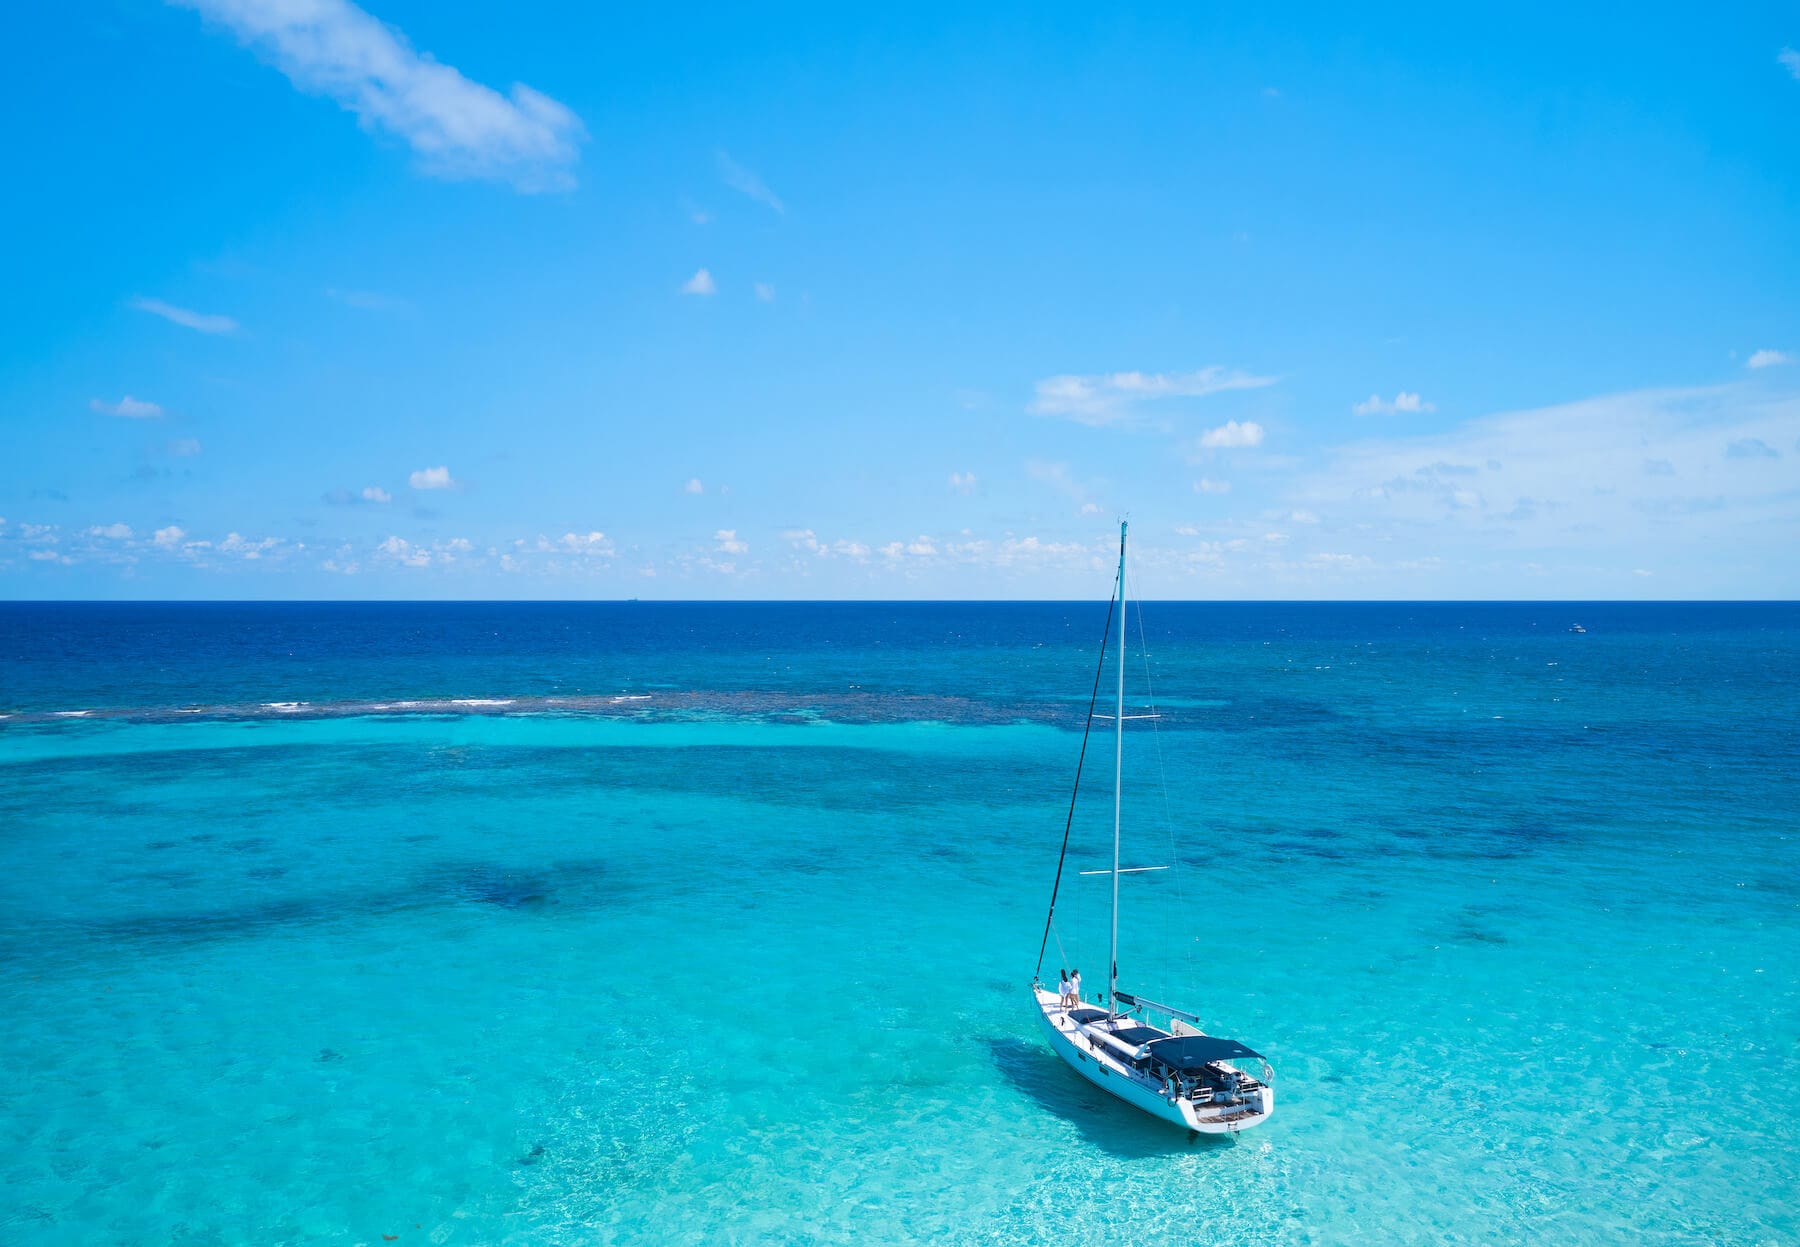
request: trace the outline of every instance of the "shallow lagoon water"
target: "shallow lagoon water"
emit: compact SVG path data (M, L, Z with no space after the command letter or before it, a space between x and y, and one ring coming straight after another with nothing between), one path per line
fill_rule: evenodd
M1128 881L1121 962L1126 986L1182 1001L1272 1058L1281 1102L1271 1122L1235 1141L1192 1143L1088 1088L1037 1039L1027 997L1100 617L1087 607L876 607L810 626L801 608L695 607L683 642L645 643L632 617L522 607L440 616L412 656L387 654L397 608L366 607L277 659L255 624L167 607L156 627L202 635L212 660L175 679L169 656L98 608L47 624L12 606L3 698L14 714L86 707L119 716L0 724L0 1236L8 1242L508 1242L1025 1241L1786 1243L1800 1235L1790 1159L1800 1148L1800 688L1795 607L1150 607L1151 662L1168 718L1128 741L1128 857L1180 868ZM265 702L643 695L633 713L210 713ZM1105 880L1075 878L1058 911L1062 952L1094 983L1105 960ZM1098 784L1077 817L1076 864L1101 864L1109 800ZM84 674L57 687L55 653L86 627ZM510 612L512 643L464 639Z

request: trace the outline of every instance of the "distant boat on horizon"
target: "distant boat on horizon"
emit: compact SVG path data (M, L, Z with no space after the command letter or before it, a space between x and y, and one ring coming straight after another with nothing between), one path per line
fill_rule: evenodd
M1119 618L1117 703L1113 716L1094 714L1100 676L1097 672L1086 725L1089 731L1095 718L1112 718L1115 725L1113 868L1080 873L1112 877L1111 937L1104 1006L1065 999L1041 982L1043 958L1049 937L1068 844L1067 826L1032 988L1034 1003L1053 1050L1084 1078L1139 1110L1196 1134L1233 1134L1265 1122L1274 1110L1273 1070L1266 1059L1238 1041L1204 1033L1198 1015L1118 990L1119 876L1168 868L1162 866L1120 867L1120 820L1124 721L1155 716L1126 716L1124 694L1126 524L1122 522L1119 565L1114 607ZM1236 1062L1258 1061L1263 1077L1251 1077ZM1104 636L1099 665L1105 666ZM1079 792L1080 762L1075 785Z
M1568 628L1569 633L1584 634L1588 631L1584 626L1579 623L1574 623Z

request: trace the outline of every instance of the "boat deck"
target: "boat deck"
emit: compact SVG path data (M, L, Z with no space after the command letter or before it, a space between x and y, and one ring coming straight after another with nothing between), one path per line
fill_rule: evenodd
M1139 1107L1200 1131L1230 1132L1262 1122L1271 1108L1268 1085L1226 1060L1210 1060L1198 1066L1179 1061L1174 1066L1153 1056L1149 1044L1186 1038L1211 1038L1196 1030L1183 1028L1174 1033L1084 1002L1066 1010L1056 993L1039 989L1035 996L1048 1026L1068 1045L1065 1056L1078 1072ZM1238 1048L1231 1040L1214 1041Z

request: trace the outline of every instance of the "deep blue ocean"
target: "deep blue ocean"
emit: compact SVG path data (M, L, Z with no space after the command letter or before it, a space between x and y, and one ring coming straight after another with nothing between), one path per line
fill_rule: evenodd
M1800 1228L1800 604L1146 604L1132 611L1127 693L1163 717L1133 723L1125 744L1125 857L1176 868L1122 881L1120 986L1188 1007L1271 1058L1279 1099L1270 1123L1235 1140L1194 1142L1091 1089L1039 1039L1029 994L1106 604L0 604L0 1242L15 1244L1014 1242L1793 1244ZM1104 978L1107 881L1066 877L1049 960ZM1110 858L1110 739L1076 809L1070 874Z

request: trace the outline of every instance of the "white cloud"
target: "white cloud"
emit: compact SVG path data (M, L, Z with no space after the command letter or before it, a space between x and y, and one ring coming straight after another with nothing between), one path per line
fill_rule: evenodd
M973 493L977 485L977 477L972 473L953 472L949 476L948 480L951 489L960 494L968 495Z
M783 538L795 547L817 555L828 554L828 548L819 541L813 529L789 529L782 533Z
M128 394L115 403L109 403L97 398L90 400L90 409L97 413L119 417L135 419L150 419L159 418L164 415L164 410L159 404L145 400L139 400Z
M196 456L202 453L202 445L198 439L192 438L180 438L170 441L165 449L172 455L186 457Z
M1010 534L990 551L983 543L971 552L998 566L1008 567L1023 565L1029 567L1050 564L1077 564L1089 562L1095 548L1076 543L1044 542L1034 535L1020 539Z
M1193 486L1194 492L1209 494L1220 494L1229 493L1231 489L1231 483L1227 481L1203 478L1194 482Z
M712 276L707 268L703 267L696 271L692 277L680 287L681 292L685 294L704 296L710 296L716 293L716 284Z
M403 34L346 0L174 0L227 27L304 91L330 98L357 116L364 129L394 133L413 148L425 173L448 179L500 179L525 192L570 189L585 130L575 114L556 100L517 82L507 95L464 77L458 70L414 49Z
M249 540L234 531L228 533L227 537L213 548L223 553L232 554L248 560L259 560L265 552L270 551L282 543L280 538L266 538L259 540Z
M690 478L683 487L685 493L692 495L698 495L704 493L704 487L702 481L698 478Z
M737 164L723 150L716 153L721 177L727 185L741 192L750 198L771 208L779 214L785 214L785 208L782 202L757 174Z
M1791 353L1770 349L1759 349L1749 356L1745 366L1751 369L1760 369L1773 366L1786 365L1794 362L1795 357Z
M871 552L870 547L863 543L845 539L840 539L832 545L833 552L858 560L866 560Z
M87 535L115 540L122 540L129 539L132 535L132 528L121 522L105 526L92 526L86 530Z
M160 547L171 548L179 544L186 534L180 527L173 525L155 530L153 537L154 544Z
M1130 420L1138 404L1159 399L1200 397L1224 391L1261 387L1273 384L1276 378L1257 376L1216 365L1185 374L1147 374L1136 371L1089 375L1060 374L1038 381L1030 410L1037 414L1060 416L1093 426L1115 424Z
M1080 515L1085 516L1099 514L1101 511L1101 506L1092 502L1087 502L1082 505L1079 512Z
M717 550L722 553L735 554L747 553L749 548L747 543L739 540L735 530L719 529L714 535Z
M1400 391L1392 401L1384 400L1377 394L1372 394L1367 400L1355 404L1352 408L1353 414L1360 415L1417 413L1428 413L1436 410L1435 404L1423 401L1419 393Z
M237 320L225 315L201 313L170 304L160 299L137 296L128 301L131 307L163 318L177 324L203 333L217 335L235 333L239 327Z
M1790 73L1796 80L1800 80L1800 53L1791 48L1784 47L1777 57L1777 61L1788 69Z
M395 535L391 535L378 544L377 549L379 553L405 566L416 567L425 567L431 563L431 553L427 550L416 548L409 542Z
M586 555L601 557L611 557L614 553L614 543L601 531L591 531L585 534L567 533L561 538L561 544L566 550Z
M1800 521L1800 465L1775 448L1791 442L1800 423L1800 397L1770 398L1734 385L1700 389L1638 391L1482 418L1430 436L1365 439L1336 449L1327 467L1297 479L1289 501L1330 515L1340 530L1405 545L1422 555L1442 556L1459 570L1456 592L1524 593L1523 582L1502 580L1510 556L1556 552L1559 594L1593 593L1601 568L1626 568L1657 558L1660 580L1676 574L1683 592L1704 595L1727 588L1784 597L1795 583L1774 570Z
M1310 510L1300 509L1291 512L1288 517L1290 522L1306 525L1317 525L1320 521L1320 517Z
M371 485L356 491L341 487L331 490L322 497L328 504L340 506L359 506L369 504L384 504L392 502L392 495L382 487ZM422 483L432 478L432 474L444 469L428 469L413 474L415 488L454 488L459 483L450 481L446 484L434 485Z
M1224 425L1208 430L1198 439L1197 446L1203 450L1241 448L1248 448L1260 445L1264 438L1264 429L1259 423L1230 421Z
M764 282L756 282L753 287L755 295L758 300L767 303L772 303L775 299L775 289L772 284Z
M446 489L454 487L459 483L453 480L446 466L437 466L414 471L409 475L409 485L416 490L427 490Z

